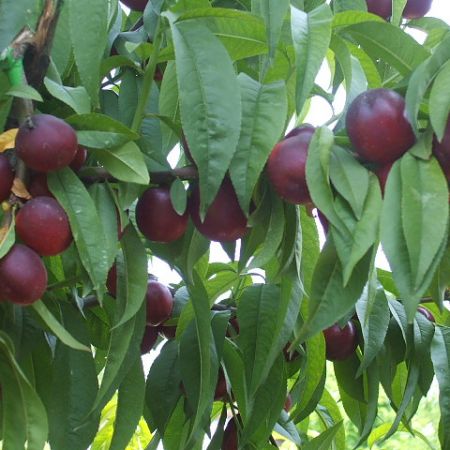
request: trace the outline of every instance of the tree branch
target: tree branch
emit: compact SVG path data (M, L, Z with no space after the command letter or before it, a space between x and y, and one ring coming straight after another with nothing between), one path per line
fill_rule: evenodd
M187 180L198 179L198 169L194 166L184 166L186 167L177 168L165 171L160 171L150 172L150 182L156 184L168 184L176 179ZM109 181L113 182L118 181L105 169L100 167L94 168L87 167L82 169L79 174L81 180L89 184L92 184L96 182Z

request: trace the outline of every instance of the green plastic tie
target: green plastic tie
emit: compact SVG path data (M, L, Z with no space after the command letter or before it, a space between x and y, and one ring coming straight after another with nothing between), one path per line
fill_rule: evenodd
M22 58L15 58L13 50L10 46L0 54L0 67L7 71L9 80L12 86L13 87L18 86L23 84L24 77L24 71L23 62Z

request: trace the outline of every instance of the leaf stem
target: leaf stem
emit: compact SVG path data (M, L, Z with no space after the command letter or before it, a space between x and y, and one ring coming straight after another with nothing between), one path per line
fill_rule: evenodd
M154 77L159 56L159 54L162 38L160 31L161 16L158 16L157 22L155 30L153 46L154 48L153 52L150 57L144 73L143 85L139 97L135 113L131 127L132 130L139 133L140 128L145 115L145 108L149 98Z

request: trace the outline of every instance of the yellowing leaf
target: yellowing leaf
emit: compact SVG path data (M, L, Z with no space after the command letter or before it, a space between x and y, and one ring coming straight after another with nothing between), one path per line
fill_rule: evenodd
M4 133L0 134L0 153L5 151L8 149L14 148L15 144L15 139L18 132L18 128L14 128L4 132Z
M31 194L28 191L25 185L21 179L16 177L14 180L13 184L12 191L17 197L28 200L32 198Z

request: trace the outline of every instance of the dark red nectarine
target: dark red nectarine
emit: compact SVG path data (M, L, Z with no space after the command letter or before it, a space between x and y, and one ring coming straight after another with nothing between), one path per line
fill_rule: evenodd
M439 142L436 136L434 136L433 141L433 153L439 162L448 180L450 180L450 118L449 116L446 126L442 140Z
M366 91L356 97L349 107L346 118L346 124L348 136L357 153L365 161L383 165L393 162L403 155L415 142L415 135L405 113L405 101L397 92L388 89L380 88Z
M8 159L4 154L0 154L0 201L1 203L9 198L14 179L14 174L13 169Z
M288 393L285 401L283 409L287 412L289 412L291 410L293 403L292 398L290 394L291 393Z
M33 303L41 298L45 291L47 286L47 271L41 259L37 253L25 245L19 244L15 244L5 256L0 261L0 297L15 303L24 305Z
M150 326L146 326L140 347L142 355L147 353L152 349L156 342L158 338L158 330L156 327Z
M238 450L238 436L236 423L234 418L231 418L228 422L226 428L225 426L221 450Z
M353 322L349 321L342 329L336 324L328 328L323 331L325 337L326 347L326 358L331 361L336 361L345 360L354 353L357 347L358 343L357 329Z
M385 19L388 19L392 14L392 0L366 0L368 12L369 12Z
M424 17L431 7L432 0L408 0L403 11L402 16L408 19L414 19ZM381 17L387 20L392 14L392 0L366 0L368 11Z
M48 197L36 197L25 204L19 211L16 217L16 231L21 240L28 246L41 255L50 256L58 254L64 251L72 243L72 235L68 218L64 210L54 198Z
M174 301L171 293L167 286L155 280L150 280L148 283L146 295L147 317L147 324L153 326L157 326L168 319L172 313Z
M382 193L384 194L386 184L389 173L392 167L393 163L389 163L385 165L377 168L376 170L375 168L375 173L378 177Z
M114 263L112 267L110 269L108 273L106 282L106 286L110 295L114 297L116 297L117 293L117 265Z
M290 203L297 204L303 204L311 202L306 180L306 162L308 153L308 149L314 130L309 124L295 129L290 132L287 137L278 143L273 149L269 157L267 164L267 173L270 181L275 190L280 197Z
M417 310L420 313L430 321L433 322L435 322L435 318L433 314L432 314L430 310L422 306L419 306Z
M84 164L87 158L87 149L81 146L78 146L76 153L73 159L70 164L70 168L76 172L78 172Z
M139 199L136 208L136 220L138 227L142 234L152 241L167 243L177 240L185 233L188 221L188 212L186 211L183 215L179 215L175 210L172 204L169 187L160 187L158 188L150 188L145 191Z
M226 242L234 241L243 237L247 231L247 220L240 206L235 192L230 179L227 176L222 183L216 197L208 209L204 221L201 222L199 213L200 201L200 196L198 186L193 188L189 206L191 217L197 229L205 236L213 241Z
M67 166L71 163L74 158L78 148L77 137L73 128L64 121L54 116L46 114L34 115L20 126L16 139L16 148L17 154L25 163L30 168L42 172L47 172L57 170Z
M149 0L120 0L124 5L133 10L140 11L144 11L145 8Z
M32 172L30 175L30 179L28 185L28 190L32 197L38 197L42 196L51 197L55 198L48 187L47 178L47 174L40 172Z
M415 19L423 17L427 14L431 7L432 0L408 0L404 9L403 13L403 17L409 19Z
M227 395L227 386L225 376L222 369L219 369L218 378L214 394L214 400L217 401L223 400Z

